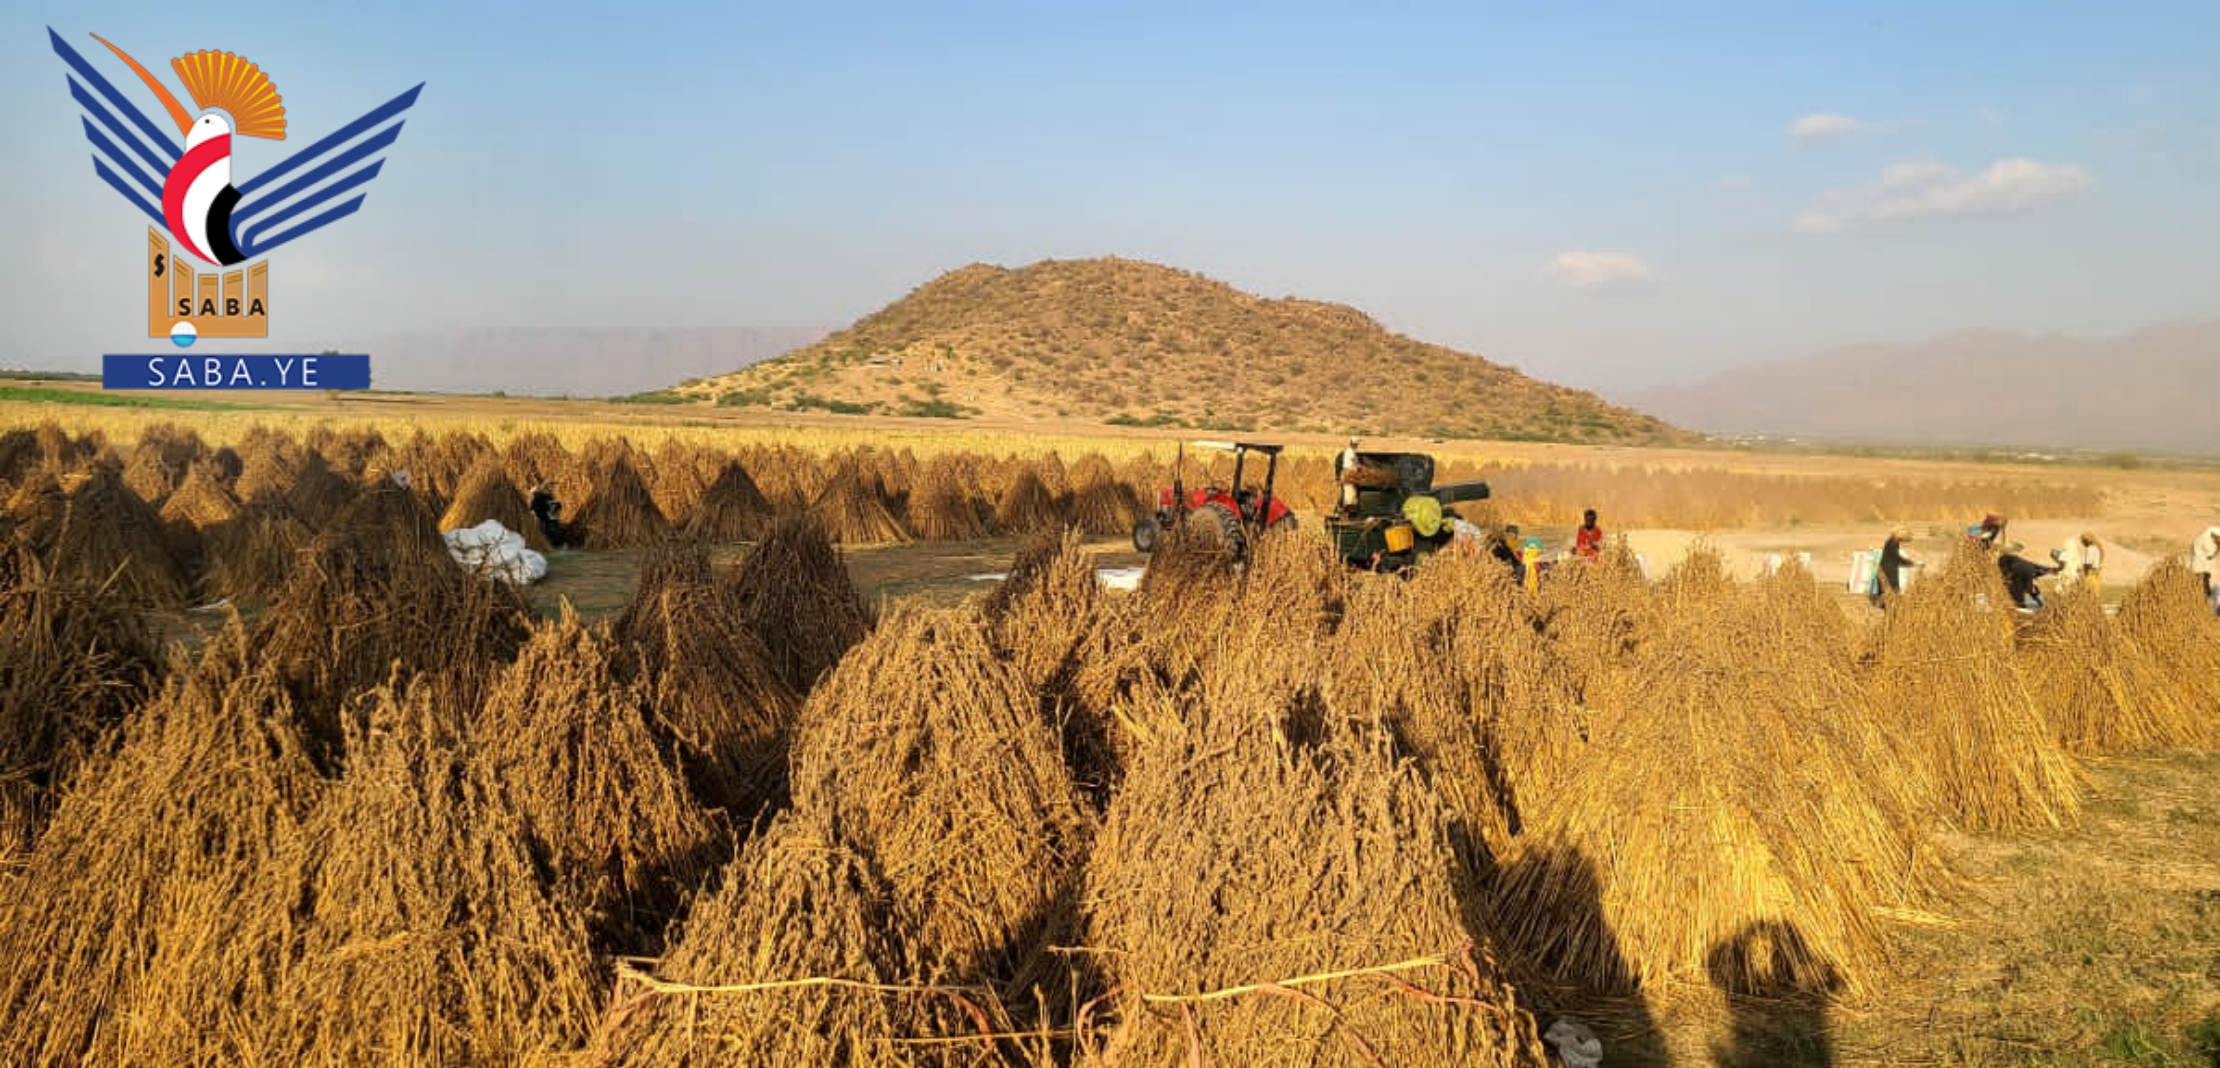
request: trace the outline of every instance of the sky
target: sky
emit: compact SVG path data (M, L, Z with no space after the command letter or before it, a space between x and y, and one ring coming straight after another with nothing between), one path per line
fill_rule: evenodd
M4 2L0 63L10 149L0 175L15 247L0 259L1 365L91 368L101 352L145 352L140 215L99 181L47 29L52 26L157 119L153 97L88 34L99 33L166 76L170 57L217 47L261 63L285 98L293 141L235 141L240 180L411 86L426 86L361 213L272 255L273 344L292 350L400 333L519 327L841 327L959 265L1118 255L1193 269L1252 292L1347 302L1399 331L1578 386L1618 392L1853 344L1915 340L1969 328L2101 336L2220 312L2220 3L1707 4L1133 3L271 4Z

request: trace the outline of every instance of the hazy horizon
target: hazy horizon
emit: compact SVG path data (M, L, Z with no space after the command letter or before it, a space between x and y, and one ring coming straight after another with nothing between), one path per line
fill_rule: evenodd
M2107 338L2165 322L2220 318L2208 281L2220 266L2220 75L2202 55L2220 33L2220 7L2161 3L2094 9L1888 5L1842 13L1723 4L1620 16L1457 5L1354 12L1313 5L1079 12L1009 4L680 7L648 17L596 8L385 5L370 13L240 4L211 13L165 6L36 4L11 12L0 41L0 87L21 105L0 190L18 205L19 252L0 271L15 324L0 365L84 367L105 351L146 351L137 266L144 220L97 180L48 25L157 116L147 91L87 35L98 32L166 75L171 56L218 47L262 63L284 95L295 139L237 146L242 179L418 81L427 85L361 214L273 256L273 347L300 348L345 339L531 329L836 330L958 265L1117 255L1198 271L1252 292L1348 302L1399 332L1485 356L1542 378L1615 394L1855 345L1913 342L1970 329ZM535 392L530 361L517 360L514 392Z

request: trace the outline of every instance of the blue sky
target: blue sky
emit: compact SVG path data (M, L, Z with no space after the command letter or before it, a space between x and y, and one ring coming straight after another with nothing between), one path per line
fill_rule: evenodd
M285 97L297 139L320 135L421 80L426 89L363 212L273 258L277 334L314 345L404 331L523 326L840 326L958 265L1116 254L1193 268L1254 292L1347 301L1399 330L1582 386L1624 389L1847 344L1982 328L2106 335L2170 319L2220 317L2220 5L2003 3L1815 5L1175 4L698 4L644 11L556 4L119 5L12 2L0 24L0 91L11 104L11 157L0 178L18 240L0 270L11 328L0 364L87 365L99 351L142 351L137 215L97 181L45 27L58 29L153 112L144 91L86 35L98 31L152 67L195 48L226 48L262 63ZM241 178L298 146L240 143Z

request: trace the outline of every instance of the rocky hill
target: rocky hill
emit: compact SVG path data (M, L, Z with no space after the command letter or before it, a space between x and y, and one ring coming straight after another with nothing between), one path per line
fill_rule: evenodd
M1017 269L975 264L944 274L904 298L819 342L731 374L685 383L672 393L716 404L958 419L983 416L1232 431L1314 432L1629 443L1675 440L1683 435L1663 422L1580 391L1539 381L1479 357L1391 333L1355 308L1307 300L1260 298L1194 273L1136 261L1108 259L1043 262Z

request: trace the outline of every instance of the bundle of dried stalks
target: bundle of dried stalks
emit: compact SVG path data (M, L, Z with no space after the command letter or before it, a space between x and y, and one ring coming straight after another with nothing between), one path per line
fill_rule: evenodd
M1088 868L1089 938L1113 987L1118 1024L1098 1041L1086 1034L1079 1064L1170 1066L1182 1064L1374 1064L1547 1065L1533 1019L1519 1007L1487 949L1488 940L1462 917L1440 805L1408 766L1391 759L1350 725L1328 717L1314 747L1295 744L1271 720L1228 704L1139 713L1164 729L1139 753L1111 807Z
M554 484L559 494L578 494L584 491L584 475L578 471L575 459L552 434L536 431L517 435L500 454L507 474L513 486L527 490L544 480Z
M66 496L62 519L45 554L48 566L58 580L113 586L137 605L170 606L183 603L189 580L171 552L171 543L158 513L124 486L119 469L110 462L94 466L82 482Z
M313 540L313 532L280 504L262 503L240 507L232 518L200 529L201 563L200 588L202 597L227 599L240 603L263 604L271 600L292 576L299 553Z
M161 672L158 643L147 620L114 589L54 580L29 549L0 541L0 803L10 820L0 827L0 856L26 850L34 842L54 799L65 789L102 736L151 693Z
M57 474L50 469L41 468L30 472L8 497L4 508L14 525L14 538L42 553L50 547L58 535L67 511L67 495Z
M325 789L294 731L283 688L249 668L243 639L235 629L218 638L200 667L127 723L118 750L85 769L19 874L0 885L0 1045L16 1063L94 1065L261 1063L257 1042L264 1008L284 976L285 948L294 936L305 850L301 826Z
M989 983L1012 1001L1031 1001L1030 990L1063 991L1053 946L1068 945L1076 932L1076 879L1092 827L1063 762L1060 741L1039 715L1032 695L1014 668L997 658L981 621L969 609L903 611L887 620L842 662L806 703L793 752L795 809L829 816L841 840L876 860L891 884L895 930L918 980Z
M822 482L822 477L815 473L819 465L812 455L784 446L754 446L743 451L741 460L775 508L779 510L798 509L806 506Z
M1557 779L1545 804L1532 805L1498 881L1494 905L1499 929L1533 961L1556 976L1598 986L1710 977L1714 949L1761 920L1785 923L1798 931L1797 955L1763 961L1767 974L1725 977L1739 991L1784 976L1791 987L1813 993L1860 987L1877 973L1884 955L1879 912L1929 905L1943 876L1931 866L1920 804L1847 660L1830 652L1815 629L1782 631L1726 577L1715 554L1698 553L1659 590L1666 618L1630 668L1600 680L1590 738L1577 768Z
M1581 742L1580 723L1509 578L1491 561L1437 554L1407 579L1362 575L1325 658L1329 704L1352 720L1378 719L1386 724L1443 801L1451 819L1451 838L1471 875L1482 876L1520 827L1522 800L1546 800L1549 778L1573 758Z
M257 662L277 674L289 687L309 737L321 757L336 753L343 739L339 714L346 701L385 682L396 664L406 672L445 675L462 701L471 702L524 642L531 615L513 587L475 577L455 564L429 515L409 493L388 481L367 488L333 525L296 555L287 578L253 632Z
M1071 468L1069 505L1066 510L1074 523L1087 533L1097 535L1122 535L1131 532L1142 511L1140 499L1132 487L1119 479L1107 460L1098 453L1089 452Z
M288 438L257 426L242 438L238 450L242 468L230 490L241 503L293 506L287 496L296 481L301 459L298 451Z
M543 553L552 551L544 532L528 507L527 499L508 478L497 456L489 454L480 458L463 479L438 525L444 531L470 528L490 519L523 536L530 549Z
M2220 660L2220 619L2215 619L2200 578L2175 557L2155 565L2121 602L2116 620L2121 635L2156 664L2168 687L2205 723L2205 745L2220 745L2220 673L2212 669Z
M2157 662L2117 630L2104 612L2099 597L2083 585L2061 590L2042 611L2018 630L2016 657L2030 694L2048 718L2062 745L2077 753L2116 753L2195 745L2212 739L2212 725L2185 701Z
M2078 817L2081 789L2078 773L2012 663L2012 612L1997 569L1986 550L1968 546L1953 555L1941 572L1921 582L1892 605L1867 654L1867 685L1886 731L1903 753L1905 764L1943 812L1970 830L2058 828Z
M542 625L486 696L473 732L483 745L483 771L501 800L521 817L523 829L553 869L563 898L585 911L598 938L629 953L651 948L682 900L683 891L707 874L720 841L713 823L689 798L680 772L659 751L643 710L647 695L617 679L608 645L567 613L561 620Z
M1045 484L1036 466L1020 461L1011 461L1015 468L997 498L995 515L998 528L1003 532L1019 534L1036 533L1058 527L1062 521L1062 513L1056 497Z
M185 473L183 466L172 467L166 461L160 443L142 440L133 450L122 471L123 484L133 493L153 506L160 507L177 486Z
M1105 710L1123 706L1134 693L1161 689L1181 690L1197 684L1203 663L1231 641L1229 633L1234 603L1240 589L1240 575L1234 560L1212 542L1174 528L1158 546L1135 594L1107 602L1083 644L1072 689L1088 709ZM1136 723L1122 721L1112 735L1112 742L1123 750ZM1208 636L1204 641L1191 640L1194 635Z
M726 868L719 889L696 904L655 969L656 985L638 994L637 1008L612 1016L595 1045L610 1062L647 1068L690 1068L709 1064L848 1065L909 1063L889 1041L907 1036L919 1000L947 995L896 990L901 970L899 949L887 938L889 890L870 862L837 840L827 816L792 810L782 815Z
M213 527L236 518L240 511L240 504L223 485L218 470L210 463L194 463L182 481L162 506L159 516L167 524L175 526L181 525L197 532L204 532Z
M457 733L458 710L444 707L436 685L422 685L403 695L380 692L349 742L345 773L306 824L305 909L297 954L262 1034L269 1064L516 1064L583 1046L606 991L606 980L593 956L582 916L563 909L544 887L517 816L494 797L492 784L472 766L470 748Z
M910 535L879 490L851 464L845 464L811 501L809 511L818 518L827 534L834 542L844 545L900 544L910 540Z
M310 429L304 439L306 446L326 459L336 473L350 480L359 480L365 476L374 462L391 451L381 433L374 428L366 427L335 428L329 424L320 424Z
M1590 683L1629 663L1650 633L1654 632L1659 609L1637 559L1622 545L1614 545L1594 560L1577 560L1552 571L1534 601L1533 615L1548 647L1550 659L1561 665L1575 700L1582 700Z
M1102 708L1088 705L1077 693L1078 673L1102 614L1104 595L1081 537L1073 530L1059 537L1036 536L1023 547L1002 584L984 601L983 610L995 648L1019 670L1044 719L1058 730L1071 776L1098 809L1105 804L1120 772L1115 733L1118 729Z
M785 800L788 745L798 699L771 667L771 655L747 628L739 605L715 582L706 550L697 543L658 546L643 566L633 601L611 628L627 676L640 682L650 696L651 726L673 751L697 800L706 807L723 810L741 824Z
M686 530L689 539L714 544L729 544L752 541L761 537L773 514L772 507L763 492L738 460L726 459L700 494Z
M824 674L871 631L873 616L854 586L839 554L814 516L798 512L777 518L740 565L731 589L749 631L771 652L773 667L791 691L805 696Z
M651 496L670 527L683 529L692 523L702 502L707 483L700 474L694 448L682 444L675 439L666 439L656 450L646 473Z
M34 431L19 426L0 431L0 481L19 483L41 464L42 454L38 436Z
M590 454L587 464L593 491L575 515L588 549L641 548L652 544L666 535L669 527L626 449L603 449Z
M911 486L907 510L910 526L919 538L932 541L968 541L987 537L989 526L978 505L971 465L958 458L943 453L926 461Z

